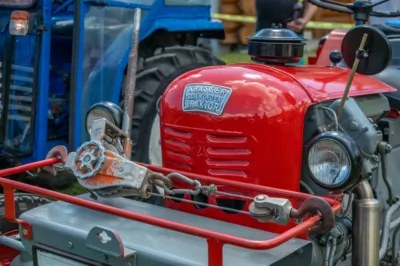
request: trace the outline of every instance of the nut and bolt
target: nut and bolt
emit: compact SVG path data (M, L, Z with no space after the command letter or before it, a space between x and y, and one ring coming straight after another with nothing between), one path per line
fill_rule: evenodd
M297 251L298 254L303 254L303 249L300 249L298 250Z
M371 162L377 164L375 163L379 163L379 157L375 155L374 155L372 156L371 156L370 160Z
M264 200L266 199L266 196L264 195L258 195L256 198L256 200L261 200L259 201Z
M28 235L28 230L27 229L23 229L22 231L23 235Z
M392 149L392 146L389 144L388 143L385 147L385 151L386 153L390 153Z
M350 130L354 131L355 130L358 128L358 124L356 122L352 122L350 125Z

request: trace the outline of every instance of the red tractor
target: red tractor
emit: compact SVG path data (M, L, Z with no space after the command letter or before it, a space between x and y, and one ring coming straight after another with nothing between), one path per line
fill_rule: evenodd
M392 12L383 12L373 11L373 8L391 0L382 0L372 4L371 1L359 0L354 1L354 3L345 4L333 1L319 0L310 0L311 3L325 9L347 14L352 15L356 23L356 26L368 23L370 16L377 17L383 17L387 18L400 16L400 11ZM331 59L330 57L331 52L335 50L346 50L342 45L342 41L348 30L337 29L332 31L321 39L318 46L315 57L309 57L309 64L324 65L330 65L332 61L340 60L340 58L333 55ZM396 51L399 49L398 46L400 29L392 24L399 24L397 23L391 23L389 20L387 24L372 25L373 27L383 32L388 38L397 57ZM398 64L396 60L392 60L391 64Z
M5 219L19 225L18 230L5 232L0 237L0 265L62 266L67 265L209 266L322 265L359 266L400 265L399 246L396 237L400 227L400 189L398 157L400 142L396 133L400 126L400 119L390 115L391 106L383 93L394 92L395 88L364 74L379 72L387 65L390 51L386 36L368 26L363 26L347 32L348 50L343 53L343 59L352 69L329 66L295 66L302 56L305 42L290 30L278 28L263 29L249 39L249 55L256 62L200 68L181 75L169 85L160 102L160 119L163 168L130 161L131 147L130 136L132 109L123 110L110 103L98 103L89 110L85 123L91 139L75 151L68 153L65 147L57 146L50 151L46 160L0 171L0 176L6 176L40 167L56 176L59 169L71 172L89 193L75 197L2 178L0 182L4 189ZM129 84L134 84L137 61L137 39L139 28L137 24L134 31L127 76ZM125 95L125 106L131 106L135 87L131 85ZM34 194L44 201L35 207L24 204ZM159 207L150 200L154 198L162 199ZM136 23L140 22L140 9L134 17ZM132 196L142 198L144 202L132 200ZM16 190L33 194L16 194Z

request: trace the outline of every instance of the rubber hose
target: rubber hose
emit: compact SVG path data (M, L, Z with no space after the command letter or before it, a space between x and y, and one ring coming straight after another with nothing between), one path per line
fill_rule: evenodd
M396 236L400 230L400 225L398 225L395 230L393 234L392 245L392 252L396 251L395 250L396 240L395 242ZM396 265L396 257L394 253L392 256L392 265Z
M338 239L334 238L332 240L332 247L330 255L329 262L328 266L333 266L333 261L334 259L337 246L337 240Z
M397 202L397 203L391 206L388 211L384 219L384 224L383 229L380 246L379 255L379 260L381 260L385 255L387 251L387 247L389 239L389 232L391 220L391 218L394 212L398 210L400 207L400 202Z

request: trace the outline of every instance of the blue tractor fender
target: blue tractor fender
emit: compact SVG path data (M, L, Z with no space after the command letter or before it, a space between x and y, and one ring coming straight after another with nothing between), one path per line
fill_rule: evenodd
M224 31L224 26L222 22L218 20L200 19L192 19L190 20L186 19L166 18L162 18L154 21L146 31L147 35L149 35L157 30L163 30L171 32L194 31Z
M121 88L123 80L124 72L127 66L130 47L131 45L132 30L130 27L123 30L113 42L104 54L103 60L97 64L90 75L85 87L94 88L106 88L105 90L107 95L102 95L104 99L118 104L120 99ZM207 31L223 31L224 27L222 22L217 20L201 19L195 19L191 20L172 18L159 18L152 23L146 28L142 28L140 34L140 41L151 35L154 32L158 30L162 30L170 32ZM83 91L92 91L84 89ZM86 97L90 97L90 95L86 95Z

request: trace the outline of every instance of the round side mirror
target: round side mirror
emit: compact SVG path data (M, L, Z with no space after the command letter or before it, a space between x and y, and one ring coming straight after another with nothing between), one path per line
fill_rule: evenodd
M378 73L385 69L390 63L392 55L391 47L389 41L384 33L377 28L371 26L361 25L349 30L343 39L341 49L343 59L347 66L352 67L355 60L357 51L359 47L364 34L368 34L364 49L366 53L366 57L361 59L356 72L360 74L369 75L373 75Z

